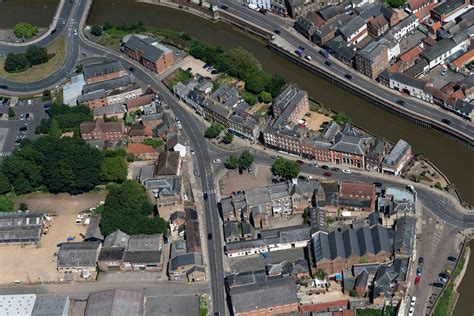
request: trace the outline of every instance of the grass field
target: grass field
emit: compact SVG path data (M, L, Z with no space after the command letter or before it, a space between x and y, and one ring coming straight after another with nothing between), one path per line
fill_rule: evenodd
M55 73L63 64L65 59L65 38L66 37L62 36L47 46L48 54L55 54L46 64L36 65L22 72L16 73L9 73L5 71L4 66L5 58L0 59L0 77L13 81L18 82L25 83L34 82L48 77Z

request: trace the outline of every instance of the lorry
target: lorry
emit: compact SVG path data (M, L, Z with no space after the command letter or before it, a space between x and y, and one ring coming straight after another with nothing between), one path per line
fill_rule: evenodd
M259 11L259 7L257 5L250 3L248 4L248 8L253 9L251 10Z
M329 58L329 54L326 50L322 49L320 49L319 52L324 58Z

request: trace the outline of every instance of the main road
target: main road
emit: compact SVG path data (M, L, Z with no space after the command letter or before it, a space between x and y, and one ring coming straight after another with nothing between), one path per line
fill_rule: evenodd
M332 65L328 66L323 63L328 60L319 54L319 49L316 44L300 37L289 31L284 26L285 24L280 17L276 17L270 14L264 15L260 13L243 6L241 2L230 0L220 0L220 2L226 5L229 9L222 11L227 14L232 15L243 21L248 22L265 30L269 33L273 33L275 29L280 31L279 36L295 48L302 46L306 47L305 53L312 56L312 62L318 64L319 67L326 68L328 72L338 76L342 80L371 92L381 98L394 103L393 106L402 107L401 105L396 104L397 100L401 100L406 103L403 107L413 112L432 119L439 124L443 118L448 118L452 122L445 128L452 128L464 134L470 139L470 143L474 144L474 129L471 122L451 114L444 110L412 98L406 97L400 93L390 90L354 71L341 63L337 60L331 57ZM343 76L349 73L352 77L351 81Z

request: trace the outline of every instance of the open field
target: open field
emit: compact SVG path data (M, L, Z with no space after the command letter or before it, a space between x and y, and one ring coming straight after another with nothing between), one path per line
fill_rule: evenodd
M75 224L75 219L78 213L91 207L95 207L104 197L103 194L91 193L76 196L72 196L65 194L54 195L48 194L36 193L30 195L19 197L19 200L27 203L31 212L43 211L48 213L57 214L57 216L53 216L52 224L47 235L43 236L39 244L35 245L4 245L0 246L0 264L2 267L2 272L0 275L0 284L12 284L17 280L23 283L58 282L63 276L56 270L57 258L54 253L58 252L57 244L66 241L69 236L74 236L76 241L82 241L80 234L85 234L86 227Z
M36 65L24 71L17 73L10 73L4 70L4 66L5 58L0 59L0 77L17 82L27 83L37 81L48 77L55 73L63 64L65 59L65 38L66 37L62 36L47 46L48 54L55 54L46 64Z

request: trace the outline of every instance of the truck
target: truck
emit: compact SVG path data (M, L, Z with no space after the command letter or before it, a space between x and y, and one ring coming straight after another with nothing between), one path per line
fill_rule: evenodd
M300 48L299 48L295 50L295 54L299 56L299 57L303 57L303 50Z
M319 52L324 58L329 58L329 54L326 50L322 49L320 49Z
M251 10L259 11L259 7L257 5L250 3L248 4L248 8L253 9Z

